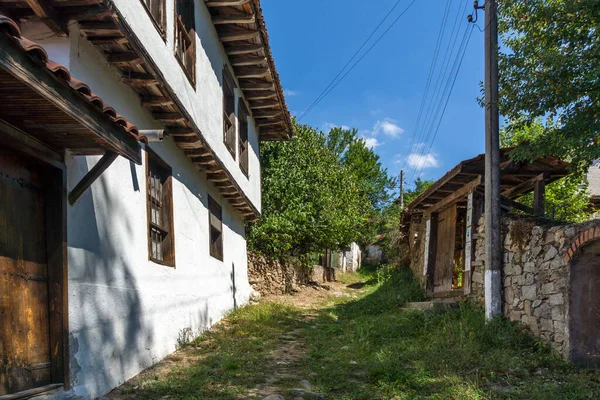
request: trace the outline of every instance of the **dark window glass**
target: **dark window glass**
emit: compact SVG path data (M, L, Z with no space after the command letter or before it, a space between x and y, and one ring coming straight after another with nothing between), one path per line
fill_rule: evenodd
M222 208L218 203L209 196L208 198L209 206L209 224L210 230L209 234L210 246L210 255L222 261L223 259L223 244L222 221Z
M174 244L172 228L172 217L173 213L172 204L172 182L171 171L169 167L153 153L147 152L147 198L149 245L149 259L174 267Z

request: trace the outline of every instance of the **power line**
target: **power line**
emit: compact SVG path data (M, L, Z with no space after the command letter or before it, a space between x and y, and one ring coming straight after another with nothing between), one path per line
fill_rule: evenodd
M461 15L465 13L470 0L466 0L464 9L461 13L461 2L457 6L457 13L447 43L445 43L446 27L448 23L449 11L444 16L444 20L441 25L438 37L438 43L434 52L434 56L427 81L424 95L421 102L417 119L411 139L409 147L405 150L403 160L403 167L406 166L409 154L414 151L414 147L416 143L422 143L421 151L426 147L430 134L428 134L431 123L432 110L439 109L439 103L442 101L440 97L440 88L444 86L443 82L447 79L450 79L450 75L446 77L446 72L452 70L443 68L449 65L454 53L459 37L456 33L462 19ZM444 44L446 49L444 53L438 70L437 68L440 51L440 46ZM452 1L447 4L451 5ZM431 84L435 81L434 85Z
M428 149L427 153L428 155L436 138L448 104L450 98L456 83L457 77L463 62L474 27L473 25L470 30L467 27L466 36L464 45L462 49L462 53L456 69L448 92L446 98L441 114L438 120L437 125ZM417 174L422 170L424 160L421 165ZM415 176L414 172L412 176Z
M395 10L402 0L397 0L393 7L389 11L371 33L358 49L338 73L323 90L311 104L306 110L311 110L324 94L334 83L344 71L351 63L366 45L383 24L391 14ZM298 118L300 120L309 112L307 111Z
M415 125L414 125L410 143L407 152L410 152L415 142L417 129L420 123L425 104L429 91L433 75L437 65L437 61L445 27L448 19L449 11L452 1L448 1L443 15L434 53L430 66L423 97L420 106ZM406 153L405 155L402 167L403 169L406 165Z
M298 120L300 121L330 93L334 90L357 65L368 55L371 51L383 38L393 27L400 19L414 4L417 0L413 0L400 14L384 32L350 68L335 84L320 97L320 99L316 100L311 107L300 116Z

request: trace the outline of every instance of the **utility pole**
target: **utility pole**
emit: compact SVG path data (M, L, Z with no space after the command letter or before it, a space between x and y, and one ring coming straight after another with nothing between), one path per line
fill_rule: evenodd
M400 209L403 210L404 208L404 170L401 170L400 175Z
M485 241L486 259L485 282L485 297L486 319L490 320L500 315L502 311L501 294L502 242L501 233L500 186L500 159L498 93L499 89L498 79L498 39L497 16L497 0L485 0L485 132L486 136L485 171Z

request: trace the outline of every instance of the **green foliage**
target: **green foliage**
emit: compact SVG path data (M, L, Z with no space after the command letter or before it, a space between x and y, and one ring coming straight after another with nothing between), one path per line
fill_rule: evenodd
M600 53L599 27L600 23L600 2L593 0L567 1L545 0L507 0L499 2L499 27L502 43L507 47L501 51L499 61L501 92L501 113L509 118L508 129L521 131L534 124L539 117L551 121L532 138L528 146L519 147L514 153L514 158L522 160L532 159L548 154L571 160L577 170L585 170L595 158L600 157L600 148L597 144L600 130L600 64L597 60Z
M309 126L294 122L294 140L290 142L267 142L262 145L261 158L263 177L263 218L248 228L248 242L252 249L271 256L299 255L322 250L342 248L355 241L361 244L371 241L377 232L376 225L380 207L390 200L387 191L394 183L387 176L387 171L381 167L378 156L364 146L364 142L358 138L356 130L344 130L336 128L326 135Z
M590 219L592 213L587 186L581 171L576 171L575 173L550 184L546 188L546 194L545 211L546 217L561 221L572 222L582 222ZM506 128L501 131L501 143L502 147L514 147L517 149L527 149L529 143L534 143L543 139L548 131L554 129L553 125L548 120L544 127L539 119L526 124L517 129L515 125L510 129ZM533 203L533 194L529 194L518 200L524 204L532 207ZM531 154L529 155L535 157L535 155Z

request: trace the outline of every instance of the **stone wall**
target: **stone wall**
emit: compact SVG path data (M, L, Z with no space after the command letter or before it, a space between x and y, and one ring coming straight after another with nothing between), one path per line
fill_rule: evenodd
M559 224L522 217L504 217L503 222L503 312L508 319L520 322L564 355L569 357L569 300L570 258L583 242L595 237L599 220L581 224ZM480 218L476 235L472 236L475 240L475 259L472 272L472 296L482 302L484 297L485 239L484 219Z
M298 287L309 283L311 279L310 270L297 259L289 259L284 262L257 254L248 251L248 279L252 287L262 295L292 293L296 291Z

